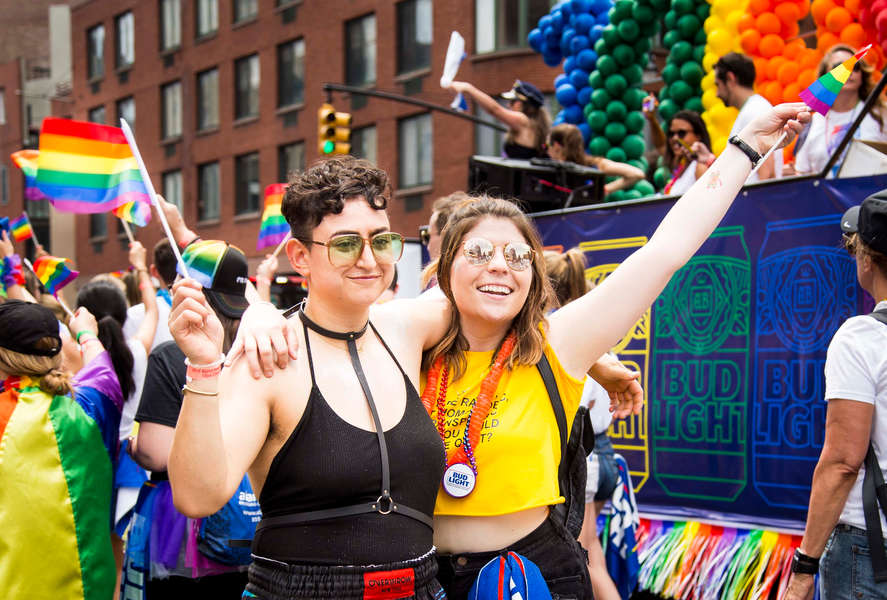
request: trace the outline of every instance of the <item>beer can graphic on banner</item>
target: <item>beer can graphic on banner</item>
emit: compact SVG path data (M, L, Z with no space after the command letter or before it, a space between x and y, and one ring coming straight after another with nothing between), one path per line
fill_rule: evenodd
M674 275L654 305L652 390L653 476L668 495L693 499L733 501L747 485L747 419L750 288L750 259L742 226L718 228L689 262Z
M768 223L757 263L754 364L754 401L752 407L752 479L755 490L768 505L804 509L808 506L812 474L823 446L825 427L824 374L825 352L834 333L847 318L856 314L858 298L855 262L840 245L840 214Z

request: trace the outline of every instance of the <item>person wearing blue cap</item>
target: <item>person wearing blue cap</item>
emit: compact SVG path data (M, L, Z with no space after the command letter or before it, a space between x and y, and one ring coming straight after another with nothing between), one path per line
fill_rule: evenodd
M848 209L841 220L845 246L854 259L858 283L877 303L872 314L850 317L840 326L829 345L825 367L827 411L823 449L813 476L805 533L792 561L792 574L785 598L789 600L810 600L814 594L815 575L819 574L820 597L824 600L887 597L887 549L883 537L886 507L882 500L883 471L887 466L887 189L865 199L862 204Z
M511 89L498 95L508 102L508 108L504 107L495 99L468 82L455 81L449 86L451 90L468 95L485 110L508 127L503 150L508 158L527 159L538 157L546 157L545 145L551 126L551 118L544 104L544 96L534 84L517 79Z

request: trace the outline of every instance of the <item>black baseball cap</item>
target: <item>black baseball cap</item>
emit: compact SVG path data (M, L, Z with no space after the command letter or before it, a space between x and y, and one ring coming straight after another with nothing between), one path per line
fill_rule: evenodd
M0 305L0 347L16 352L27 355L54 357L60 352L62 344L59 332L59 323L51 310L39 304L17 300L7 300ZM47 339L51 339L50 343L40 342Z
M544 103L544 97L540 90L533 84L517 79L510 90L499 95L504 99L511 100L517 99L523 101L528 101L542 107Z
M239 319L249 305L245 295L248 278L248 264L245 255L239 248L221 240L201 240L188 246L183 253L183 260L188 265L189 275L202 284L204 294L212 308L218 313L233 319ZM176 266L180 273L180 266Z
M875 251L887 255L887 190L882 190L866 198L861 205L852 207L845 212L841 220L841 228L844 233L857 233L862 242Z

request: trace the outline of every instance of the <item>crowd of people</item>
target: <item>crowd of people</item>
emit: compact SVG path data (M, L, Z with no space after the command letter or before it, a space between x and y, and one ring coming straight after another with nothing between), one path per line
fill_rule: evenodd
M424 235L431 261L425 271L426 292L414 299L392 299L405 238L391 231L386 209L391 192L387 174L367 161L338 156L291 175L281 207L293 235L283 246L287 263L307 280L308 299L283 313L268 300L277 257L261 262L253 291L244 252L222 240L201 240L171 203L157 199L186 262L199 255L217 257L212 276L198 282L181 269L168 239L155 245L150 266L142 244L130 245L130 273L121 279L101 275L79 286L74 315L66 316L27 274L6 233L0 242L4 296L0 309L0 583L9 597L154 598L472 598L491 585L512 598L517 580L499 582L489 571L517 557L526 575L556 598L617 598L594 528L598 512L617 484L618 459L605 433L611 419L639 413L644 399L637 375L608 354L718 225L759 159L784 133L789 143L812 118L804 104L763 105L751 89L747 64L728 54L716 66L719 96L741 110L736 139L716 158L700 115L679 111L653 139L674 174L667 192L681 195L650 238L593 290L586 287L581 251L547 254L530 219L511 201L458 192L436 202ZM858 536L863 440L883 438L871 406L887 400L881 324L851 320L842 328L866 330L868 350L861 350L839 331L829 351L827 445L814 480L811 515L790 593L809 598L808 568L825 549L829 571L843 577L841 533ZM608 190L627 188L646 175L638 168L587 155L576 127L550 124L540 91L524 81L505 94L508 108L468 83L452 83L509 127L505 150L510 156L549 156L597 167L615 178ZM877 197L843 220L862 286L879 301L887 295L887 204ZM851 77L856 95L867 85L865 66ZM840 48L826 56L824 69L846 57ZM783 166L777 159L758 174L778 176ZM826 136L808 135L802 148L824 142ZM875 447L876 460L887 465L887 451ZM854 440L843 439L852 420Z

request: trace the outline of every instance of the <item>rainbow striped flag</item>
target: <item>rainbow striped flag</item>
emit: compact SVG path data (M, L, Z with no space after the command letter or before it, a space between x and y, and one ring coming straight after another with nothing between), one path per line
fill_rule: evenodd
M286 186L286 184L271 184L266 187L265 194L264 207L257 244L257 250L279 244L290 232L290 228L281 211L281 205Z
M21 242L33 237L33 232L26 212L23 212L19 217L10 221L9 225L13 239L17 242Z
M871 43L815 81L807 88L799 93L800 98L813 110L825 116L834 103L839 92L849 78L856 64L866 53L871 48Z
M72 281L79 275L79 272L72 269L69 265L71 261L65 258L59 258L49 255L44 255L34 261L34 271L36 276L48 293L56 295L59 290Z
M150 204L147 189L141 178L138 164L120 128L78 121L48 117L44 119L41 130L37 163L36 183L39 189L58 210L77 213L91 213L108 212L128 202L144 202Z
M71 395L52 396L39 389L39 379L20 377L0 382L0 460L0 532L0 587L5 598L95 600L111 598L114 593L116 570L110 539L111 528L112 464L104 444L101 426Z
M151 208L149 203L141 201L132 201L122 205L114 209L113 213L119 218L140 227L144 227L150 222L151 216Z
M25 149L15 152L10 155L13 163L21 169L25 177L25 189L24 194L26 199L33 201L45 199L44 195L39 189L36 182L37 166L37 161L39 154L38 150Z

